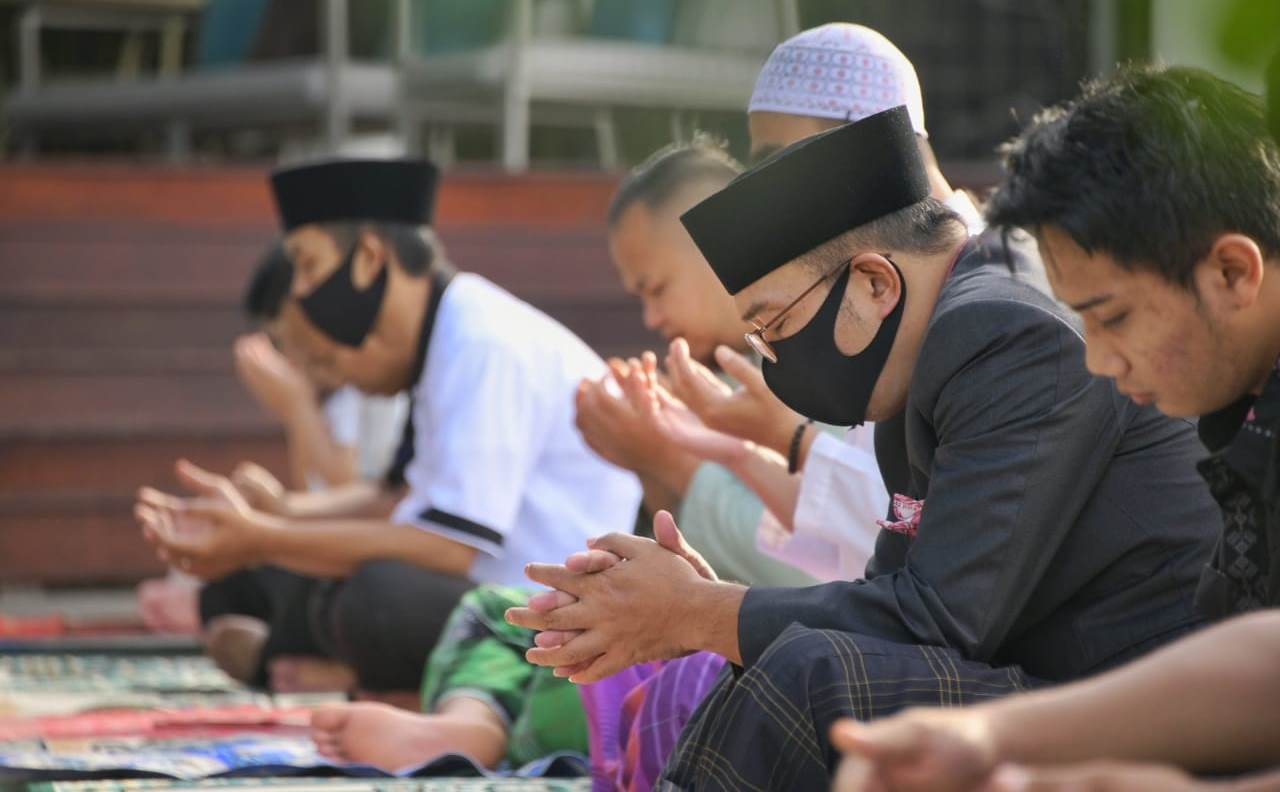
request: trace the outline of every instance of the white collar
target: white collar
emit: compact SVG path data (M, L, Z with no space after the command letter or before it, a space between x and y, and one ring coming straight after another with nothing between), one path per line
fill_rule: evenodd
M942 203L958 214L966 227L970 236L974 236L980 234L986 230L986 223L973 201L965 191L956 189Z

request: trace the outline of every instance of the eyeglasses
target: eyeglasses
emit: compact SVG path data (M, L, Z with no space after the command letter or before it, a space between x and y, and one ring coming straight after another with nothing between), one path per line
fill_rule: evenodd
M749 347L763 358L771 363L778 363L778 357L776 352L765 338L765 333L806 297L827 280L838 277L845 269L851 266L853 259L852 256L848 261L825 275L806 289L794 300L780 311L767 323L761 324L757 318L752 320L755 329L746 333L744 337ZM891 261L890 254L884 252L883 257Z
M843 264L815 281L813 285L801 292L800 296L791 301L791 304L777 313L767 322L761 325L759 319L752 319L751 324L756 325L755 329L743 336L747 341L747 345L753 349L757 355L772 363L778 363L778 353L773 351L773 346L765 339L764 334L792 309L796 307L809 293L840 273L854 261L850 259Z

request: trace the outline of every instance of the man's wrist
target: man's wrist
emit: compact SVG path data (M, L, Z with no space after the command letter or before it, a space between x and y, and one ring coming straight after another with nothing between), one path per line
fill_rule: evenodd
M299 496L304 496L307 494L303 492L285 491L276 502L278 510L274 515L275 516L287 519L296 519L300 514L300 509Z
M771 422L767 440L764 445L781 455L785 458L788 454L789 449L798 426L805 422L806 418L788 409Z
M684 499L691 481L702 461L695 455L674 447L652 467L647 476L680 499Z
M809 422L805 427L802 433L796 457L796 470L802 473L810 451L817 439L821 430L814 423Z
M687 651L706 651L721 655L731 662L741 664L741 656L738 637L738 617L747 588L738 584L719 581L700 580L695 583L692 595L686 599L685 612L675 623L682 625L681 648Z
M288 518L257 510L253 510L246 518L250 536L248 546L251 564L269 564L277 554L278 542L287 530Z

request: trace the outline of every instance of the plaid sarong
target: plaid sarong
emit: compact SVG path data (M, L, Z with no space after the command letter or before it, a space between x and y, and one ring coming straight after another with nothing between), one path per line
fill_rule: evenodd
M966 660L951 648L898 644L862 635L810 629L792 623L750 668L734 673L726 671L690 721L656 789L737 790L827 789L839 757L829 741L829 729L836 720L849 717L865 720L889 715L911 706L961 706L1027 689L1037 683L1015 666L998 667Z

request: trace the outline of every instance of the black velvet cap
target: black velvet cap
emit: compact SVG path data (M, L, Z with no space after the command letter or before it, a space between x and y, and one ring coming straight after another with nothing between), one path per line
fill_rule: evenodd
M845 232L918 202L930 194L928 177L906 106L899 106L792 144L683 214L680 219L729 293L736 293L786 263Z
M347 221L376 221L423 225L431 224L439 175L436 167L426 160L352 160L329 161L279 169L272 174L270 183L285 232L306 224Z

